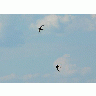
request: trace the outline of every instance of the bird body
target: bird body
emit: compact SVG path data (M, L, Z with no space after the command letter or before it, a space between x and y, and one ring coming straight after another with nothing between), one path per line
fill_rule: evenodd
M56 67L59 72L61 71L58 70L59 66L57 65Z

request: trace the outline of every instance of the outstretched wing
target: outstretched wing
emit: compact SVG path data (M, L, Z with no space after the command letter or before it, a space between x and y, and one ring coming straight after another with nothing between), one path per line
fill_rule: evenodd
M40 28L43 26L44 26L43 24Z

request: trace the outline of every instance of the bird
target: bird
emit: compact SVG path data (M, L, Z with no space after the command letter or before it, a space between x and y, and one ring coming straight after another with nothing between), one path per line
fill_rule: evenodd
M59 66L57 65L56 67L59 72L60 72L58 69Z
M44 30L40 28L45 25L42 25L39 29L38 27L40 33L40 30Z

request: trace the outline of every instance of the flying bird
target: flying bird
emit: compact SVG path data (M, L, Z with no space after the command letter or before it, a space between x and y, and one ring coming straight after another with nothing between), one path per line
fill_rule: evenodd
M58 64L56 67L59 72L60 72L58 68L59 68ZM61 67L60 66L60 68L61 68Z
M40 33L40 30L44 30L40 28L45 25L42 25L39 29L38 27Z

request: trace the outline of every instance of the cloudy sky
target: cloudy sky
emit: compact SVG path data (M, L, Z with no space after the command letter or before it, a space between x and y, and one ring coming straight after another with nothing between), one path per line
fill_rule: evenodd
M0 17L0 83L4 82L21 83L25 83L29 82L36 83L85 83L93 82L92 83L96 82L96 60L95 62L96 54L96 15L92 14L87 14L83 15L79 14L48 14L12 14L14 15L6 14L5 15L1 14ZM44 29L39 34L38 29L42 24L45 26L41 27ZM61 66L60 71L60 72L57 71L55 66L57 65L57 64Z

